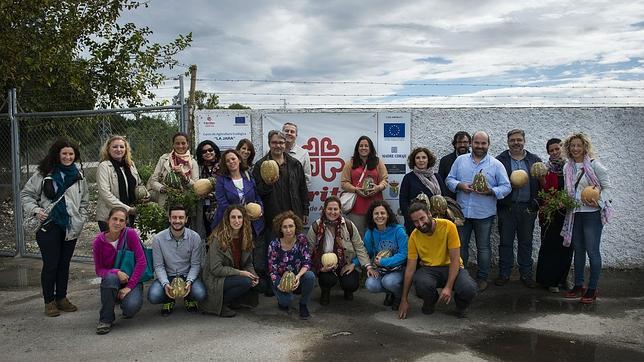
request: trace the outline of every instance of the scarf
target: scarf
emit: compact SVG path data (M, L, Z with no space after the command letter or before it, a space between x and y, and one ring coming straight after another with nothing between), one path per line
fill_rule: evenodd
M550 157L549 161L546 162L546 166L549 171L554 173L559 176L563 176L563 167L565 163L564 159L560 157L556 158Z
M433 195L441 195L441 192L439 183L432 168L425 169L421 169L414 167L413 171L415 175L419 178L423 185L429 189Z
M564 177L565 189L570 197L575 198L576 194L576 173L574 160L571 160L565 164L563 169ZM568 210L565 217L561 235L564 238L563 245L567 247L571 244L575 213L574 210ZM601 188L601 186L594 172L589 156L585 154L582 168L584 171L584 175L589 184ZM612 217L613 210L609 203L605 203L604 207L600 209L602 224L607 224Z
M316 236L316 242L317 244L313 253L312 260L313 268L317 274L319 273L322 267L321 262L321 257L324 253L325 231L328 227L333 230L334 240L333 252L338 256L338 264L334 272L339 273L346 263L343 244L342 241L342 230L344 222L343 216L333 221L329 221L323 212L320 220L317 224Z
M119 199L122 203L130 206L133 205L136 200L136 180L132 174L131 170L128 164L124 160L118 161L115 160L110 157L110 161L114 168L117 175L119 194L118 192Z
M219 164L208 164L204 163L201 168L200 173L200 178L207 178L214 177L217 175L219 168Z
M177 154L173 150L170 155L170 164L172 169L177 166L181 166L183 177L188 180L191 178L192 170L192 158L189 151L182 155Z
M65 191L79 179L80 173L75 164L67 166L57 163L52 171L51 177L56 186L56 193L53 199L54 201L63 195ZM66 230L71 226L70 217L67 211L65 198L63 197L52 209L49 217L55 224Z

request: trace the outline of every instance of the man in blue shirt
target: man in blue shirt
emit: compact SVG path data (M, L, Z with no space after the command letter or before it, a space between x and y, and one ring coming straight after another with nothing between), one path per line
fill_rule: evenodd
M502 286L508 283L514 261L514 244L515 234L518 242L517 257L521 281L529 288L533 288L537 285L532 278L532 270L533 264L532 253L533 249L532 245L534 226L539 206L537 200L538 182L536 178L529 176L529 182L521 187L513 187L512 192L504 198L498 201L498 226L500 238L499 249L499 276L495 281L495 285ZM525 132L520 129L513 129L507 133L508 149L497 156L498 160L504 165L507 175L511 175L515 170L522 170L530 174L530 169L535 162L541 162L540 158L524 149L525 141Z
M464 224L458 227L458 231L461 242L461 256L466 267L469 259L469 244L472 230L474 230L477 252L477 284L479 291L485 290L488 285L487 281L490 269L491 255L490 238L494 219L497 209L496 201L503 198L511 192L510 182L505 169L500 161L488 155L490 139L487 133L479 131L472 136L472 152L458 157L453 164L446 181L448 188L457 194L457 200L461 207L465 218ZM485 176L489 190L485 192L475 191L472 187L474 176L480 172Z

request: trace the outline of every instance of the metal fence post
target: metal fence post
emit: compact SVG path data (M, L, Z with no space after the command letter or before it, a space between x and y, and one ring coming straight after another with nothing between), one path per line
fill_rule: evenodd
M19 256L23 256L26 252L26 246L24 237L22 205L20 195L20 176L21 170L19 152L20 154L19 133L19 125L17 115L17 109L16 88L9 90L9 98L8 109L11 125L12 172L12 182L14 219L16 242L16 251Z
M186 107L184 95L184 79L183 75L179 75L179 99L181 108L179 120L180 120L179 128L181 132L187 133L187 124L186 119L187 121Z

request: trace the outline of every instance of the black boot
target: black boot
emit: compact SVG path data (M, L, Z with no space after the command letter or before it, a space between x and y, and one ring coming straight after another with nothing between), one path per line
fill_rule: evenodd
M321 288L320 304L323 305L328 305L330 302L330 289L326 288L322 289Z
M385 300L384 298L383 305L386 306L392 306L394 298L393 294L391 293L386 293Z
M345 290L344 293L344 299L348 301L352 301L353 299L353 293L354 292Z

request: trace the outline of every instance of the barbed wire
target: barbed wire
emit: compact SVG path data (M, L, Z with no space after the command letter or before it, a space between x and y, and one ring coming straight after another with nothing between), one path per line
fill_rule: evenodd
M625 98L644 98L644 95L638 96L629 95L619 96L615 95L599 96L577 96L573 95L569 96L563 95L478 95L474 94L468 95L451 95L429 94L400 94L396 93L390 94L345 94L323 93L282 93L260 92L229 92L213 91L218 95L241 95L264 96L290 96L313 97L412 97L453 98L545 98L568 99L602 99Z

